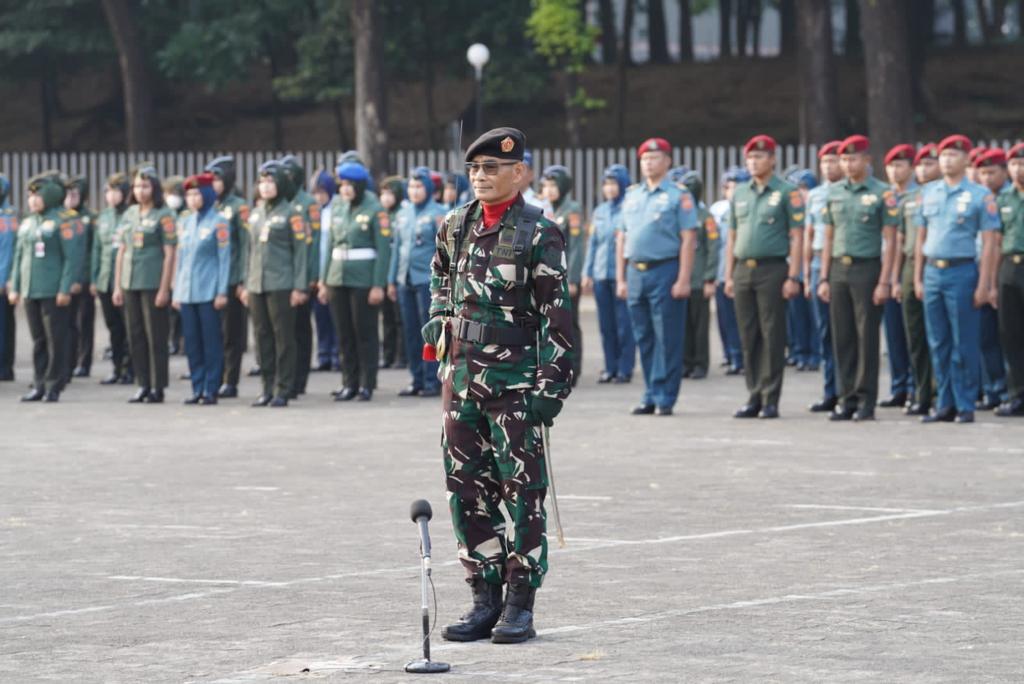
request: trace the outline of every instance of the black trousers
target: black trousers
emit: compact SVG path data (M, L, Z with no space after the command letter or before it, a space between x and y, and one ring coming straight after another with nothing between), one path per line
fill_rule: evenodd
M25 299L26 317L33 344L34 389L46 391L61 391L64 387L69 365L70 345L69 331L70 321L70 307L60 307L56 305L56 297L37 299Z
M881 269L881 262L877 259L858 261L846 265L837 259L832 262L830 317L836 371L837 391L841 405L847 409L858 408L872 412L877 404L882 307L873 304L873 294Z
M402 365L406 363L406 350L404 349L402 324L399 305L386 297L384 301L379 307L381 315L383 332L382 347L384 363L388 365Z
M70 333L71 355L69 367L82 368L89 372L91 368L94 346L95 312L95 298L85 289L77 295L72 295L70 318Z
M684 369L689 371L700 369L707 371L709 367L709 346L710 300L703 296L703 290L699 286L692 289L687 308L687 319L684 346Z
M352 389L366 388L371 390L376 389L379 345L378 324L379 306L371 306L368 302L369 288L343 287L330 287L330 306L338 337L341 360L343 386Z
M262 394L269 396L288 397L294 386L296 355L295 326L295 308L290 305L291 290L281 290L249 295L250 310L258 344L258 357L263 387Z
M239 382L242 360L246 345L247 319L246 309L237 296L235 287L229 287L228 303L222 318L222 331L224 342L224 370L222 384L237 386Z
M1010 398L1024 397L1024 263L1014 263L1012 255L1003 258L998 271L999 313L1001 340L1008 367L1008 386Z
M112 294L100 292L98 296L105 324L109 332L111 356L113 367L113 374L120 377L131 369L131 360L128 351L127 332L122 309L115 306L112 301Z
M312 315L312 306L309 299L306 303L295 308L295 336L297 348L293 391L297 394L305 393L311 367L313 338Z
M156 290L125 290L124 295L124 312L133 367L139 387L155 390L164 390L168 384L168 372L169 306L159 307L155 305Z
M16 334L16 324L15 307L10 305L6 293L0 296L0 380L7 379L13 379L13 367L15 356Z
M573 332L573 345L574 345L572 362L573 368L573 378L572 383L575 387L582 375L583 347L583 338L579 314L580 292L582 292L577 285L576 295L571 297Z

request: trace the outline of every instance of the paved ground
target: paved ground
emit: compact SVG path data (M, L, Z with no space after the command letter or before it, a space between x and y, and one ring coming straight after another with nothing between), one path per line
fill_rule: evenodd
M875 424L831 426L803 409L819 392L820 376L793 372L786 379L781 420L740 422L727 417L743 397L740 380L716 373L708 380L684 383L679 413L671 418L625 416L640 389L596 386L595 321L588 315L587 372L554 432L554 457L568 546L552 553L551 574L537 602L539 638L523 646L449 645L435 639L434 657L453 663L452 678L499 681L902 682L1010 682L1024 680L1024 542L1024 424L985 416L975 425L922 426L886 409ZM17 404L28 374L23 340L18 383L0 385L0 682L256 682L280 679L406 681L402 665L418 655L418 568L416 530L406 517L410 501L424 496L434 504L435 576L441 622L457 616L467 603L443 497L436 403L393 397L407 376L389 370L372 405L336 405L326 398L337 377L315 373L310 395L283 411L255 410L240 400L209 408L181 406L185 383L175 383L165 406L127 406L129 390L76 381L57 406ZM185 368L181 357L174 359L174 377Z

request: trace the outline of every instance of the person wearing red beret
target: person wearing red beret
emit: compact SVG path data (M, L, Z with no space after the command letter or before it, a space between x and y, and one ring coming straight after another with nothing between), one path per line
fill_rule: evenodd
M737 185L731 205L726 251L725 293L735 301L745 364L745 376L748 400L733 416L737 418L777 419L785 365L786 325L786 301L800 293L805 215L804 201L799 189L775 175L775 141L765 134L750 139L744 147L746 165L752 176L751 181Z
M1012 184L997 197L1002 224L1001 254L997 280L997 295L1001 340L1008 367L1009 399L995 411L999 417L1024 416L1024 143L1018 143L1007 152L1009 174Z

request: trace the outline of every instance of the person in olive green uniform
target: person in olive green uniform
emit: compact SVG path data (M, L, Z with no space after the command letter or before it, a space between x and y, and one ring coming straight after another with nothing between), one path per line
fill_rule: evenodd
M703 184L700 173L696 171L686 171L684 167L679 167L677 177L672 179L682 188L689 191L697 202L698 213L697 242L691 274L691 293L687 309L686 335L684 343L683 378L701 379L707 376L709 366L710 302L715 295L719 256L719 232L718 225L702 200Z
M222 317L222 331L224 346L224 369L218 398L237 398L242 358L246 344L246 311L238 296L246 281L251 236L248 222L249 208L244 199L235 192L236 168L235 159L229 155L212 159L203 170L214 175L213 187L218 199L215 209L228 220L230 239L230 260L228 302Z
M785 365L786 327L786 300L799 296L803 230L805 221L803 198L798 189L774 175L776 142L769 136L758 134L744 145L746 165L752 176L751 181L737 185L731 202L726 252L725 294L735 300L743 354L748 401L733 415L738 418L777 418Z
M924 416L929 414L935 394L935 384L925 326L923 303L914 295L914 264L917 224L916 217L920 209L922 186L940 178L937 147L931 142L919 149L914 158L914 173L918 184L906 190L900 201L900 222L897 234L896 262L893 268L893 298L901 302L904 327L914 384L914 398L904 410L905 415Z
M403 341L404 335L400 308L397 303L386 297L380 306L382 335L381 345L382 356L378 366L385 369L393 367L402 368L406 366L406 356ZM397 226L397 216L406 198L405 183L403 178L396 176L382 178L380 190L379 201L386 212L391 226ZM430 170L425 167L418 167L410 173L415 176L423 169L430 175ZM417 352L412 350L413 355Z
M95 300L90 287L91 250L94 239L96 216L88 210L87 204L89 191L88 179L84 176L76 176L67 180L65 184L66 193L64 203L65 208L78 212L82 227L81 273L78 279L81 288L72 294L72 300L70 310L70 341L71 355L69 361L69 377L86 377L90 376L94 344Z
M289 199L295 194L289 174L283 164L275 159L262 164L259 170L258 190L260 201L249 218L253 238L246 286L240 296L251 312L258 341L259 363L262 380L262 393L252 406L285 407L294 388L297 351L295 312L308 299L309 279L308 264L310 232L307 222Z
M306 174L303 167L295 156L287 155L280 161L288 173L291 184L295 191L294 195L288 198L306 222L309 237L307 241L307 263L309 296L306 301L296 308L296 340L297 350L294 386L290 396L294 398L301 394L305 394L312 363L313 332L311 298L317 296L317 283L319 279L319 259L321 224L320 205L311 194L305 190Z
M65 191L62 179L56 172L47 172L28 180L28 214L20 224L8 292L8 301L13 306L24 300L28 326L33 340L33 356L34 378L32 390L22 397L22 401L57 402L65 383L70 352L69 327L71 292L81 274L82 225L76 212L62 208Z
M1001 260L997 277L997 292L991 297L998 305L1001 341L1008 367L1009 399L994 412L999 417L1024 416L1024 143L1018 143L1010 149L1007 155L1009 176L1012 184L997 197L1002 226Z
M379 306L384 298L390 259L391 241L390 219L379 203L364 193L369 177L365 167L349 162L339 165L337 172L340 182L339 195L345 202L332 210L331 252L321 284L320 295L322 303L329 303L337 329L341 352L342 386L335 394L336 401L356 399L369 402L376 387L379 346L378 320Z
M128 347L126 328L122 309L114 305L112 298L117 257L122 241L120 229L122 217L128 207L131 184L127 174L116 173L107 178L105 196L106 207L97 218L93 237L90 264L91 293L100 300L101 308L110 339L112 373L102 380L100 384L132 384L133 376Z
M168 357L169 315L177 233L176 214L164 203L163 190L156 168L144 166L135 172L132 188L132 204L124 214L120 228L122 243L117 255L113 301L115 305L124 307L132 364L139 389L129 403L162 403L168 382Z
M878 394L880 331L882 307L890 296L891 270L895 254L895 234L899 219L898 199L888 185L870 174L869 140L864 136L854 135L844 140L839 147L840 163L846 178L830 186L828 200L824 210L825 242L822 252L821 281L818 288L819 297L830 304L830 320L837 374L838 403L829 420L873 420Z
M541 185L541 196L550 203L553 211L552 218L566 238L567 262L567 276L573 313L574 345L573 370L573 387L578 382L582 374L583 342L579 316L579 307L585 250L587 236L583 229L583 216L580 204L570 198L573 181L568 169L560 165L552 165L543 170Z

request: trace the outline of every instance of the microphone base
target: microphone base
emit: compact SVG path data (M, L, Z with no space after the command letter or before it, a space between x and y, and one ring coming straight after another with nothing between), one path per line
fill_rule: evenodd
M427 674L448 672L451 666L447 663L423 659L419 659L408 663L405 668L406 673L420 673Z

